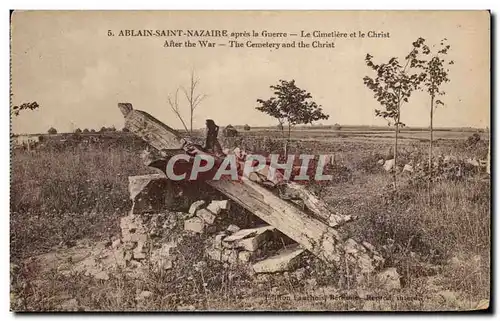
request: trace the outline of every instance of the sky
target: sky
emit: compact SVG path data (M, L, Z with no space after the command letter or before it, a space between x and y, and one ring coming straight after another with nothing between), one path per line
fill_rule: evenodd
M117 107L117 102L131 102L136 109L145 110L173 128L182 128L181 124L169 107L168 98L181 86L188 87L192 70L199 79L199 93L207 95L195 112L194 128L203 127L207 117L219 124L262 126L277 124L276 120L256 110L257 100L272 97L271 85L277 84L279 79L294 80L298 86L308 91L330 118L321 124L362 125L387 125L385 120L375 117L374 109L381 107L363 83L363 77L372 73L363 60L369 52L377 63L387 62L393 56L403 59L417 38L422 36L430 44L437 44L446 37L451 47L448 58L454 61L449 73L450 82L443 86L446 95L440 98L446 105L435 111L435 127L487 127L490 122L490 17L487 11L465 12L422 11L404 12L364 11L322 12L236 12L86 11L61 12L33 11L15 11L11 23L11 61L12 105L35 101L40 105L39 110L24 112L12 119L12 132L17 133L42 133L54 126L60 133L80 128L123 127L123 117ZM302 31L343 32L389 32L390 38L363 38L333 39L336 48L307 49L303 48L267 49L217 47L213 48L164 48L165 37L108 37L108 29L117 34L121 30L140 30L144 29L226 29L230 32L255 31L298 33ZM429 96L423 93L416 93L402 109L402 121L409 126L427 126L429 121ZM185 99L179 95L179 106L186 119L188 109ZM294 37L283 39L288 41L301 39ZM257 37L251 41L265 41ZM223 44L228 39L217 39ZM279 41L276 37L267 41Z

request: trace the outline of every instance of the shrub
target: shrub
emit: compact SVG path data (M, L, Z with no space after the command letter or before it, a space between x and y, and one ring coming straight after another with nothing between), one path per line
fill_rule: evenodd
M470 147L473 146L475 146L481 139L480 135L477 133L475 133L473 134L467 138L466 145Z
M228 125L223 129L223 133L225 137L234 137L238 136L238 132L232 125Z

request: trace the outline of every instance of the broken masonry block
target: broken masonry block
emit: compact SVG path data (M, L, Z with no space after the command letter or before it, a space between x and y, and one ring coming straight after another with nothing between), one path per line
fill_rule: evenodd
M272 238L272 230L265 229L260 232L252 234L253 236L243 238L232 241L223 240L223 246L229 248L234 248L243 249L247 251L255 252L258 249L266 242Z
M142 252L135 252L134 250L133 257L134 259L138 260L142 260L146 258L146 254Z
M237 226L233 224L230 224L226 229L226 231L230 233L234 233L240 230L241 229Z
M223 237L224 239L227 235L223 232L215 236L214 241L214 248L221 249L223 249Z
M267 231L272 231L277 230L272 226L268 225L264 225L259 227L239 230L235 232L231 235L224 239L225 242L232 242L246 238L252 237L263 233Z
M204 232L205 224L205 223L201 218L197 217L194 217L185 221L184 222L184 229L185 231L189 231L201 234Z
M335 227L343 224L352 220L354 218L350 215L345 215L337 213L333 213L329 216L328 221L328 226L333 227Z
M238 254L238 260L243 263L247 263L251 260L252 256L252 252L248 251L240 251Z
M132 242L129 237L129 239L127 240L123 239L123 248L126 250L131 250L135 248L135 242Z
M137 215L127 215L129 216L122 217L120 222L122 241L124 244L130 243L134 243L139 241L146 242L147 238L147 234L141 217ZM130 244L128 244L127 247L130 247Z
M240 230L227 237L223 239L223 246L227 248L237 249L242 249L253 252L260 248L266 241L270 240L273 234L272 234L276 229L271 226L266 225L260 227Z
M219 206L222 210L226 210L226 211L230 210L230 204L231 204L229 200L218 200L220 201L215 201Z
M132 252L130 251L126 251L124 255L124 260L127 262L132 260Z
M132 221L133 220L133 216L131 215L127 215L129 216L124 216L120 218L120 229L124 229L128 230L129 229L129 225Z
M277 254L273 256L260 261L252 265L253 269L256 273L273 273L277 272L290 271L296 268L300 263L302 255L305 251L298 245L297 245L281 251Z
M228 200L214 200L210 202L206 208L208 210L213 213L213 214L218 215L222 212L220 211L226 211L228 210L230 206L229 204L230 204Z
M217 226L215 225L209 225L204 227L206 228L205 229L206 233L211 234L213 234L217 232Z
M233 249L220 249L213 247L208 247L205 252L211 259L225 263L231 264L233 265L238 263L239 255L238 251Z
M386 160L383 165L384 170L388 172L392 170L393 170L395 164L395 160L393 159L389 159L391 160Z
M146 175L130 176L128 177L129 183L129 189L130 199L133 200L141 193L144 192L145 189L148 184L155 180L158 180L167 179L165 175L159 174L150 174Z
M216 203L215 204L213 200L206 208L207 210L216 215L221 214L219 213L223 210L222 209L219 204Z
M143 252L145 251L144 248L145 243L141 241L138 241L137 244L136 248L133 251L133 258L139 260L144 259L146 258L146 254Z
M206 248L206 253L208 256L210 258L214 260L222 262L222 257L223 249L219 248L211 247L207 249Z
M173 268L173 262L175 258L172 250L178 245L174 242L170 242L162 244L161 248L157 249L153 251L150 258L150 262L159 270L167 270Z
M118 248L121 244L121 240L119 239L115 239L112 243L112 248L114 249Z
M214 214L206 209L200 209L196 211L196 216L202 219L203 219L204 222L210 225L214 224L216 217Z
M346 253L352 254L356 254L361 251L366 253L366 249L358 243L352 239L350 238L346 240L344 244L344 249Z
M205 201L204 200L200 200L191 204L191 205L188 212L189 214L194 215L196 212L198 210L204 206L205 205Z
M139 242L144 243L146 242L148 238L147 234L139 233L134 233L130 235L130 241L135 242Z
M131 176L129 178L129 190L130 198L133 202L132 211L131 209L132 214L138 214L162 210L173 206L176 196L172 181L168 180L163 174L147 174L149 175Z
M223 252L223 261L233 265L238 263L238 251L233 249L224 249Z

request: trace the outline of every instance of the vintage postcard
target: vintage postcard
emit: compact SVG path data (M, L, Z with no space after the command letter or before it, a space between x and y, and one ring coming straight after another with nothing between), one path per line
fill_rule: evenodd
M10 239L11 311L457 311L488 310L490 306L491 193L490 166L490 53L491 16L489 11L12 11L11 16L11 186Z

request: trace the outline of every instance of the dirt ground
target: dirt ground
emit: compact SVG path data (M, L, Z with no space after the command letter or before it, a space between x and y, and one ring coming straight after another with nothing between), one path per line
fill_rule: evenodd
M138 156L143 147L123 141L84 147L79 143L71 146L45 145L29 152L18 150L13 151L11 189L11 309L18 311L82 310L86 311L153 310L300 310L357 311L420 310L467 310L488 307L490 280L490 180L487 174L478 169L459 179L444 179L434 182L432 190L433 203L429 205L427 183L420 181L416 174L398 173L398 196L392 192L393 177L377 163L380 159L390 159L392 140L379 137L333 137L329 139L315 139L308 136L294 141L291 152L334 153L336 162L332 169L334 181L310 188L338 213L355 217L345 228L352 237L366 240L383 251L386 267L394 267L401 277L401 288L387 289L375 280L353 281L342 272L333 270L311 255L299 271L261 275L244 268L235 269L210 260L200 249L200 236L183 235L179 251L185 258L173 263L174 267L166 273L158 273L145 269L141 276L132 277L123 270L114 270L105 276L87 275L76 267L85 260L109 249L110 240L120 233L120 218L126 215L131 205L127 191L128 176L154 172L142 164ZM436 141L435 155L452 155L463 159L474 158L481 160L486 158L487 140L468 146L465 138ZM224 146L240 145L249 150L270 152L280 149L280 141L262 138L258 135L246 134L242 137L224 140ZM414 139L402 140L400 152L402 165L414 159L426 162L427 143ZM208 263L201 275L191 267L200 261Z

